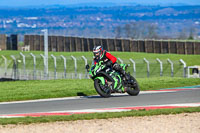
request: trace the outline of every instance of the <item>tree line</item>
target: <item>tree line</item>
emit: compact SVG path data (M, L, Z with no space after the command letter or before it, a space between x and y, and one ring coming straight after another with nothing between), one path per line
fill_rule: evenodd
M134 22L128 23L123 26L116 26L114 31L115 35L115 38L123 38L140 39L169 39L172 37L168 36L164 36L160 35L160 32L163 32L163 28L162 30L160 29L158 24L153 23L144 21L136 21L138 22ZM192 40L197 38L198 37L197 28L193 26L188 26L190 27L184 28L176 33L176 37L173 38L177 39L190 39Z

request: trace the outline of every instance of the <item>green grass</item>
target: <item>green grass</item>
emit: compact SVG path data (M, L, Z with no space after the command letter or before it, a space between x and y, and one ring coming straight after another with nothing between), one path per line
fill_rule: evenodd
M138 82L140 86L141 90L147 90L178 87L185 86L200 85L200 79L194 79L178 78L182 76L182 66L179 62L179 59L182 59L186 62L187 66L200 65L200 55L188 55L166 54L158 54L126 52L110 52L114 55L123 59L124 63L131 65L128 70L132 73L132 64L130 63L129 58L134 59L136 63L137 77L146 77L146 66L143 61L143 57L150 61L150 78L137 78ZM28 100L50 98L77 96L80 93L87 95L95 95L97 94L94 88L92 80L86 79L79 80L73 79L68 79L64 80L48 80L22 81L0 82L0 102L13 101ZM195 112L200 112L200 108L168 109L156 110L144 111L146 110L124 112L116 113L103 113L85 114L66 116L59 116L37 117L39 118L32 117L20 118L0 119L0 124L25 124L42 122L63 121L75 120L90 119L100 119L115 118L115 117L144 116L164 114L174 114L186 112L188 113ZM63 62L59 55L63 55L67 57L67 73L74 72L73 61L70 56L72 55L78 58L78 73L84 73L84 62L81 58L82 55L88 59L89 65L92 60L92 52L49 52L49 68L50 72L54 70L53 61L50 56L52 53L57 57L57 72L63 72ZM22 57L19 56L19 51L1 51L0 54L5 56L8 58L9 68L12 68L13 63L9 55L15 55L18 60L22 60ZM44 53L37 51L32 51L37 57L37 70L43 70L43 61L39 54ZM170 73L169 65L166 60L170 58L175 64L174 78L169 77ZM26 56L27 61L26 66L27 69L33 69L33 62L29 52L23 52ZM164 73L164 77L159 77L159 64L155 61L156 57L163 61ZM4 65L3 59L0 56L0 68L3 69ZM17 65L22 68L22 63Z
M48 116L34 117L16 118L4 118L0 119L0 123L1 125L12 124L21 124L40 123L50 122L61 121L69 121L82 120L101 119L115 118L130 117L150 116L155 115L167 115L172 114L189 113L200 112L200 107L194 107L192 108L185 108L167 109L163 109L151 110L145 111L147 110L137 110L139 111L134 110L125 112L119 112L105 113L101 113L83 114L78 114L67 116Z
M68 79L64 80L48 80L18 81L4 82L0 82L0 102L12 101L27 100L37 99L52 98L65 97L76 96L81 93L88 96L89 95L95 95L97 94L94 88L93 81L89 79L76 80L74 79ZM139 78L137 79L139 83L141 90L148 90L166 88L170 88L184 86L199 85L200 83L200 79L176 78L166 78L162 77L164 78Z

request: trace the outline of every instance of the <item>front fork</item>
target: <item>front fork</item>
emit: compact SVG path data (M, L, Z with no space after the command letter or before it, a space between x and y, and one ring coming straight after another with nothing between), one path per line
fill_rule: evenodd
M99 79L100 80L102 84L104 89L108 89L108 88L112 90L113 90L112 84L114 83L108 81L108 80L103 77L97 77L94 79Z

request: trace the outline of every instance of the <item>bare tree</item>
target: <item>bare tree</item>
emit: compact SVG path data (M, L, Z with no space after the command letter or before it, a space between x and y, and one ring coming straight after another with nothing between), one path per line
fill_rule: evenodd
M134 22L132 23L131 24L131 28L132 26L131 33L131 38L134 39L138 39L139 35L139 28L138 23Z
M117 38L121 38L122 30L120 26L117 26L115 29L115 37Z
M147 38L147 29L148 23L143 21L142 20L139 24L139 39L143 39Z
M187 39L187 30L185 28L181 30L178 36L178 39Z
M156 38L154 39L158 38L158 34L157 32L158 28L157 25L153 24L143 21L139 21L137 22L133 22L129 24L126 24L123 29L124 29L125 37L135 39L143 39L147 38L151 39Z
M157 29L157 25L153 24L149 24L147 27L147 38L150 39L154 39L158 38L157 31L158 27Z
M194 27L190 27L189 33L190 31L189 35L188 39L194 40L193 39L195 38L196 34L196 28Z
M125 32L125 36L128 38L132 37L131 36L131 31L132 33L131 29L131 25L130 24L126 24L124 27Z

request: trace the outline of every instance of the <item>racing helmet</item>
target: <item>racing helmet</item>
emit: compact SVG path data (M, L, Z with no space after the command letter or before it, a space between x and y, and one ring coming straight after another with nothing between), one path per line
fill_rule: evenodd
M93 48L93 52L94 56L96 59L100 59L102 55L103 51L103 47L101 46L96 46Z

